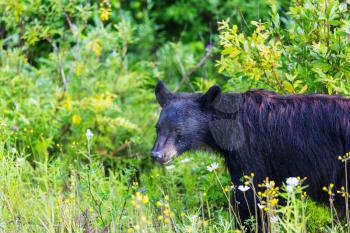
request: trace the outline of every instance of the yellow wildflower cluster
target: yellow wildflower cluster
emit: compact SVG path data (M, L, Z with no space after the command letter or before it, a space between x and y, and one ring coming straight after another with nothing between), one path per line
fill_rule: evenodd
M264 189L264 191L260 191L256 194L258 194L258 198L260 202L258 207L266 212L270 210L276 209L277 206L279 201L278 196L279 187L276 186L275 182L271 180L267 177L262 184L259 184L258 187Z
M244 175L243 177L244 181L243 184L247 186L249 185L253 185L253 180L255 176L255 175L252 171L252 173L249 174L251 175Z
M146 204L150 201L149 200L148 196L143 194L139 192L136 192L134 196L133 197L132 204L136 209L140 209L142 205L142 204Z
M100 4L99 12L100 16L100 18L102 21L106 21L109 20L110 16L111 16L112 10L110 2L107 0L103 0Z
M131 203L134 208L135 213L137 217L136 220L137 220L132 227L131 227L126 231L129 232L139 232L144 230L148 231L147 230L152 224L152 220L148 217L152 216L149 213L149 199L148 195L140 192L135 192L135 193L132 198ZM132 183L132 187L133 189L137 189L139 185L137 181L133 181Z
M66 110L69 112L73 110L72 109L71 98L69 94L65 93L63 97L63 99L61 103L61 106Z
M344 153L346 154L342 156L338 156L338 160L343 161L341 162L346 162L350 157L350 152L346 152L348 153Z
M81 115L75 114L72 116L72 120L71 120L73 125L77 125L81 123L82 120L80 116Z
M174 217L174 213L171 210L169 203L168 204L169 196L167 195L165 195L163 203L162 201L157 201L155 204L156 206L159 210L159 216L158 214L157 220L166 224L167 224L171 223L171 219Z
M97 56L99 57L102 53L102 46L98 39L96 39L91 41L86 44L86 49L92 50L96 55Z
M327 188L325 185L322 190L326 192L327 192L330 197L334 196L333 190L334 186L334 184L332 183L330 183Z
M342 186L340 190L337 190L337 193L341 195L343 197L347 197L348 199L349 195L349 192L348 194L347 189L346 191L344 186Z

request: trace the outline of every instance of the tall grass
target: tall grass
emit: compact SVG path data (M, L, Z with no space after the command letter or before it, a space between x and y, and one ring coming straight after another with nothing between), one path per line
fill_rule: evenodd
M330 208L318 207L308 199L303 186L303 179L297 178L282 187L277 187L272 180L267 179L258 187L253 186L254 174L243 177L242 184L235 186L231 185L222 161L206 153L195 153L189 158L179 158L174 165L163 167L155 165L153 170L139 174L133 168L106 170L93 149L94 139L92 134L87 134L86 149L76 152L76 160L68 163L63 157L31 163L25 158L31 155L15 149L10 135L2 135L0 155L0 232L7 232L252 232L262 231L268 232L347 232L348 228L336 217L334 205ZM242 223L231 201L237 192L254 192L256 204L251 220ZM263 217L263 221L254 221L259 212ZM284 199L285 205L277 204L280 199Z

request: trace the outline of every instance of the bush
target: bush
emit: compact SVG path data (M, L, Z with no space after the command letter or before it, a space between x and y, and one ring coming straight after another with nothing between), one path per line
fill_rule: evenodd
M229 78L229 85L238 89L259 88L265 88L283 93L300 93L309 92L350 95L350 44L349 40L350 32L349 19L350 15L346 4L338 1L311 1L295 2L295 6L290 7L285 17L281 17L274 2L271 3L272 10L271 21L266 23L254 21L251 23L256 27L253 33L248 36L238 32L238 27L234 25L230 27L227 21L220 22L220 44L222 45L221 58L218 62L219 71Z

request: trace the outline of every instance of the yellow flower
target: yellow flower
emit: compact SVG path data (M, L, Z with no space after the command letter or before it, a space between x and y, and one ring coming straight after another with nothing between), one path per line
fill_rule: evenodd
M170 219L169 218L165 218L164 221L165 223L169 223L170 221Z
M81 123L82 120L80 116L76 114L75 113L72 117L72 123L73 125L77 125Z
M100 5L99 11L100 15L100 19L103 21L107 21L110 17L112 11L110 3L108 0L103 0L101 4Z
M100 13L100 19L103 21L107 21L110 17L112 11L110 7L103 7L99 9Z
M142 201L145 205L146 204L149 202L149 199L147 195L145 195L144 197L143 195Z
M71 101L70 103L70 98L68 95L66 98L62 103L62 107L66 109L66 110L70 112L72 110Z
M102 52L102 47L99 41L97 40L92 40L94 41L89 41L91 42L87 43L86 48L91 50L98 56L100 56Z
M162 203L159 201L157 201L156 204L156 206L160 207L161 205L162 207Z
M167 200L169 200L169 196L167 195L165 195L164 199Z
M274 198L271 200L271 205L273 205L273 206L278 204L278 199Z

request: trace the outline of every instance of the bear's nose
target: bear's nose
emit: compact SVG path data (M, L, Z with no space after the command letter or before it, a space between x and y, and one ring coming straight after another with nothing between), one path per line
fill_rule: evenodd
M162 153L158 151L152 151L151 153L151 157L154 159L158 160L162 158L163 157L163 153Z

